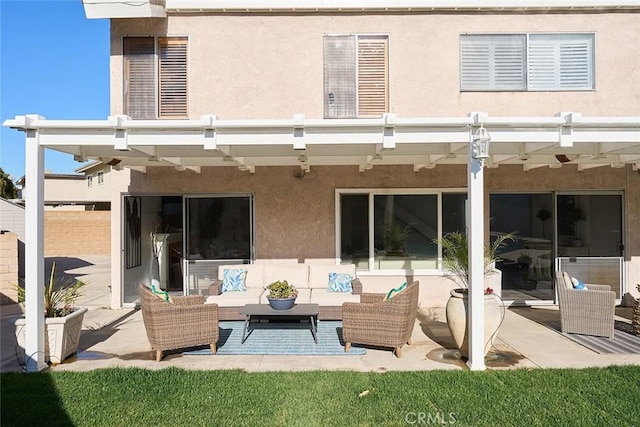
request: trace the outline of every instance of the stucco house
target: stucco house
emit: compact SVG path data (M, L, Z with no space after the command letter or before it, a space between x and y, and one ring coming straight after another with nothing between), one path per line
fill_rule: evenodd
M167 288L177 292L205 294L218 265L276 259L297 262L320 259L330 263L355 263L366 291L381 291L410 278L419 280L422 306L443 306L453 285L443 277L438 239L449 231L469 231L474 259L482 257L482 244L500 233L515 232L518 238L504 252L500 264L502 297L513 304L555 304L554 273L560 269L612 287L619 300L640 281L640 91L640 5L635 1L579 0L400 1L276 0L175 0L135 2L83 0L88 18L111 20L111 116L102 121L54 120L29 115L7 120L4 125L25 131L29 170L35 180L42 174L40 160L44 147L86 158L114 160L123 170L113 174L112 213L112 308L130 306L137 302L137 283L149 280L153 235L167 241ZM481 291L481 273L473 266L472 295ZM470 360L480 369L483 363L472 349ZM477 143L491 141L486 155Z

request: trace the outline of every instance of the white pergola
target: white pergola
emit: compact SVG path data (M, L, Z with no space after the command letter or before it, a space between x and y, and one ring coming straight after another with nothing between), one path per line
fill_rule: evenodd
M44 148L72 154L76 160L99 159L118 168L125 167L145 173L147 167L162 166L199 173L203 167L236 167L248 173L260 173L260 166L296 166L307 172L312 166L331 165L348 165L359 168L362 173L379 165L412 165L414 171L450 164L467 164L469 204L470 212L484 212L483 168L469 148L477 130L483 126L490 134L491 144L485 166L490 167L518 164L526 171L544 167L557 168L566 163L577 165L577 171L598 167L624 167L630 163L635 171L640 168L640 117L584 117L579 113L560 113L551 117L492 117L485 113L475 112L465 117L403 118L388 113L377 119L307 119L302 113L283 120L224 120L212 115L186 120L133 120L126 116L111 116L104 120L49 120L37 115L16 116L2 124L25 132L26 156L25 177L30 186L26 201L26 309L26 350L28 371L38 371L44 368L44 320L43 303L44 263ZM473 370L484 370L483 248L485 239L483 215L468 215L470 255L470 346L468 366Z

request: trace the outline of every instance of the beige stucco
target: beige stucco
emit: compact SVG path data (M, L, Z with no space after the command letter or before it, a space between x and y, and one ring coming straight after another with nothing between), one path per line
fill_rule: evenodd
M627 116L640 114L640 94L637 90L640 67L640 14L499 14L478 14L290 15L222 15L172 16L167 19L146 19L112 20L111 75L111 109L114 114L122 113L122 36L127 35L185 35L189 37L189 114L193 119L205 114L215 114L223 118L289 118L295 113L304 113L309 118L322 118L322 35L326 33L384 33L390 36L389 83L390 111L404 117L465 115L471 111L485 111L494 116L549 116L561 111L579 111L586 116ZM596 90L575 92L537 92L461 93L459 89L459 36L464 33L520 33L525 32L595 32Z
M113 19L111 25L111 114L123 114L122 37L128 35L172 35L189 37L189 118L211 113L225 119L257 119L290 118L298 112L315 119L323 116L322 34L328 33L381 33L389 35L389 110L401 117L465 116L472 111L484 111L493 116L550 116L561 111L577 111L586 116L640 116L640 15L627 13L527 14L507 13L465 14L346 14L180 15L162 19ZM132 194L252 193L255 197L256 258L282 259L335 258L335 189L340 188L466 188L467 182L466 165L444 166L414 172L412 166L378 166L361 173L356 166L316 167L304 178L293 177L299 167L257 167L254 175L232 167L203 167L200 174L167 167L148 167L145 174L126 170L116 174L112 196L112 248L121 247L121 192ZM596 90L571 92L501 92L463 93L459 91L459 36L464 33L522 33L527 32L595 32ZM624 230L626 235L625 270L628 292L636 294L634 283L640 283L640 174L627 165L623 170L606 167L578 171L576 165L553 169L545 167L524 172L522 166L503 166L485 171L485 223L488 231L488 202L490 192L526 192L566 190L622 190L625 203ZM443 305L452 285L440 276L415 277L421 281L421 304L427 307ZM400 278L364 274L365 291L385 291ZM121 282L121 252L112 251L113 283ZM121 294L115 286L111 306L121 305Z

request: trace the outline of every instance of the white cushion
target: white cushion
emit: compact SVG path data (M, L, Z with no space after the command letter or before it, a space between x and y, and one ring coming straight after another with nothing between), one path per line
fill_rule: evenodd
M218 278L221 282L223 279L223 273L225 269L246 269L247 273L245 279L245 283L247 288L251 288L264 289L265 284L263 278L263 273L264 265L256 264L234 264L230 265L222 265L218 267Z
M310 302L311 290L307 288L297 288L298 290L298 295L296 299L296 303L305 304L311 303ZM268 290L265 290L264 294L261 296L260 301L261 304L267 304L269 303L267 297L269 293Z
M241 292L227 292L220 295L212 295L206 298L206 304L216 303L220 307L241 307L247 304L256 304L260 303L260 296L263 290L264 289L252 288L248 288L247 291Z
M351 302L360 303L360 295L355 295L350 293L334 292L329 292L325 289L313 289L311 292L311 297L310 302L318 304L322 307L323 306L331 307L340 306L346 302Z
M335 265L315 264L309 264L309 287L313 289L321 289L319 288L327 289L329 282L329 273L343 273L351 275L352 279L356 277L356 268L354 264Z
M565 287L568 289L573 289L573 284L571 278L568 274L567 272L563 272L562 274L564 281Z
M308 266L304 264L264 264L264 280L263 287L269 285L269 284L279 280L285 280L290 284L294 286L298 289L308 288Z

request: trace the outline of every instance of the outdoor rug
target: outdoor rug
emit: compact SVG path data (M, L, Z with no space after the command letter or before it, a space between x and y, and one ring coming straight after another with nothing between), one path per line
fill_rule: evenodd
M554 330L575 342L599 354L640 354L640 336L636 336L625 331L631 332L632 326L624 322L615 321L614 330L614 338L610 339L605 337L600 337L577 334L567 334L560 331L561 328L560 321L550 321L545 323L546 326Z
M345 352L342 340L342 321L319 321L317 331L318 344L314 342L308 323L270 323L262 322L257 324L246 340L244 344L241 344L243 321L220 321L220 335L216 355L223 355L359 355L366 354L365 348L353 345L348 353ZM208 346L183 352L184 355L212 355Z

